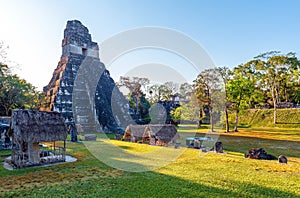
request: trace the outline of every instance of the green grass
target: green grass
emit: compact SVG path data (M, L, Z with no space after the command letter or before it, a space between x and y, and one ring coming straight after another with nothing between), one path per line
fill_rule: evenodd
M0 157L5 157L10 155L11 154L11 150L0 150Z
M239 124L242 125L254 127L272 127L295 128L300 128L300 109L298 108L293 108L289 109L277 109L277 123L275 126L273 123L273 109L265 109L261 110L259 109L255 109L247 110L243 112L240 112L239 118ZM233 113L229 115L229 121L233 124L235 120L235 116Z
M269 127L259 128L240 128L238 133L232 132L228 133L224 133L224 130L220 130L215 133L207 133L207 130L203 129L197 129L195 124L187 126L179 126L178 130L181 134L181 140L183 144L186 137L195 136L203 136L208 135L217 137L219 141L223 142L224 148L230 151L238 152L243 153L247 152L250 148L259 147L264 148L267 152L272 154L276 156L283 155L294 157L300 157L300 128L273 128Z
M10 171L0 167L0 197L300 197L299 181L300 175L300 161L299 130L295 129L246 129L238 133L220 134L219 139L223 144L226 154L207 153L205 154L195 149L188 149L181 147L179 151L184 152L175 161L154 171L140 172L135 173L114 169L98 160L88 151L83 143L67 143L68 154L78 158L77 162L63 164L53 166ZM244 158L243 153L251 147L263 147L270 153L275 155L284 154L288 156L289 164L279 164L275 161L253 160ZM99 139L96 144L113 144L118 146L124 153L142 155L157 150L157 147L134 143L118 141L103 141ZM182 144L186 138L193 135L194 125L180 126ZM205 136L204 129L195 135L200 136ZM160 149L161 152L174 149L169 147Z

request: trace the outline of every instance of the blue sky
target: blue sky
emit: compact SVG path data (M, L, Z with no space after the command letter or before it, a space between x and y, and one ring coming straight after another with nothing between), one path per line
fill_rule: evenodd
M0 15L0 39L9 45L8 58L20 65L16 71L21 76L40 89L48 83L61 55L61 41L63 37L63 33L67 20L78 19L89 29L94 41L100 43L111 36L128 29L147 26L156 26L174 29L187 35L199 43L210 55L217 66L227 66L232 67L247 61L261 53L273 50L278 50L285 53L291 51L295 52L299 57L300 51L300 27L299 23L300 15L300 1L294 0L281 1L277 0L255 0L249 1L227 0L187 1L165 0L157 1L135 0L79 1L73 0L62 1L56 0L50 1L37 1L29 0L25 1L3 0L0 3L1 10Z

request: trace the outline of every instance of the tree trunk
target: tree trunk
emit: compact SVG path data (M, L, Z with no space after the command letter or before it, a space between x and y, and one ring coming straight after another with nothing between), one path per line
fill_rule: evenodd
M201 127L201 122L200 118L197 122L197 128L200 129Z
M274 111L274 115L273 113L274 117L273 124L276 124L277 114L277 110L276 112L277 108L277 106L276 108L277 104L276 97L274 91L272 92L273 94L272 95L273 101Z
M277 110L278 95L276 85L276 77L275 75L272 93L273 100L274 110L274 118L273 122L274 126L276 124L277 114L276 108Z
M209 106L210 117L211 131L212 132L214 132L214 127L213 124L214 126L213 119L213 115L212 108L213 107Z
M11 108L4 106L5 110L5 116L9 116L9 109Z
M273 124L275 125L277 121L277 112L276 105L277 105L275 101L274 104L274 117Z
M234 132L238 132L238 128L239 116L239 110L236 110L236 117L235 121Z
M28 161L34 163L40 163L39 148L38 144L40 143L37 142L29 142L28 145Z
M202 110L200 107L199 112L199 117L197 123L198 130L201 126L202 122Z
M226 124L225 129L226 131L224 132L229 132L229 127L228 114L228 109L226 104L225 106L225 110L224 108L225 114L225 123L226 121L225 126Z

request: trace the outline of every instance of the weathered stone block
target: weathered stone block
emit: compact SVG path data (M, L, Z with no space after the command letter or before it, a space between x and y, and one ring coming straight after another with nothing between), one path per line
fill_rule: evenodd
M95 135L97 134L85 134L84 136L84 140L87 141L96 141L97 136Z

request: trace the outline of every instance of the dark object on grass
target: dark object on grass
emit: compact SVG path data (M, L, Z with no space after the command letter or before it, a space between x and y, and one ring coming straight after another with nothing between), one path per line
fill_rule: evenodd
M68 127L68 133L70 134L71 138L71 142L78 142L77 134L78 135L77 129L75 123L76 122L71 121L71 122Z
M245 158L255 159L270 160L274 160L278 158L274 156L270 154L269 154L262 148L252 148L248 151L249 152L245 154Z
M287 164L287 160L288 161L286 157L282 155L281 154L278 158L278 162L280 163L284 163Z
M122 139L120 134L116 134L115 137L116 140L121 140Z
M179 148L181 144L182 143L175 143L175 144L174 148L176 149L180 149Z
M194 142L194 148L196 149L200 149L201 144L199 140L197 139L195 139Z
M215 151L218 153L223 153L222 142L216 142L215 145Z

